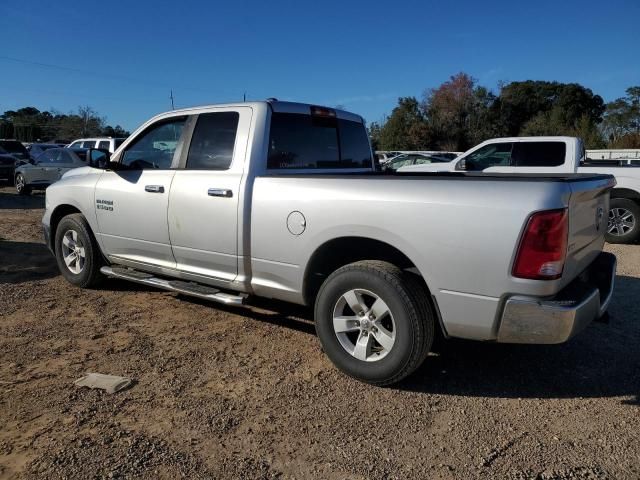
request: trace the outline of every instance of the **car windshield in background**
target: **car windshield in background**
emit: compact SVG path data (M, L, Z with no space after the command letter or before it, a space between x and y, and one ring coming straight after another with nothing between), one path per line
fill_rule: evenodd
M363 123L341 119L329 116L317 116L304 114L282 113L277 113L272 114L268 158L268 169L332 169L371 168L373 160L367 134Z
M446 152L442 152L444 153L438 153L433 155L436 157L445 159L445 161L449 161L454 159L458 157L458 154L454 153Z
M86 158L87 150L88 149L74 148L67 149L74 154L77 158L83 162L86 162Z
M32 157L36 156L47 150L54 148L61 148L57 145L55 144L31 144L28 151Z
M418 154L401 154L390 161L384 166L385 170L390 170L394 171L402 167L413 165L421 165L435 163L448 163L448 159L435 156Z

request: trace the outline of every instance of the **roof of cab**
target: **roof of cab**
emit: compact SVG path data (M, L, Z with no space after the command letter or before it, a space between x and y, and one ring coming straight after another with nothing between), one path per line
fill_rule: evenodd
M577 140L577 137L565 136L521 136L517 137L507 137L491 138L482 143L507 142L538 142L561 141L565 142Z
M268 106L275 112L287 113L310 114L311 107L322 107L321 105L293 102L280 101L273 99L269 100L213 104L185 108L168 111L154 116L152 120L163 117L184 114L194 114L201 113L210 109L247 106L264 108L264 106ZM335 111L337 117L341 119L355 121L364 123L364 119L359 115L342 110L329 107L324 107Z

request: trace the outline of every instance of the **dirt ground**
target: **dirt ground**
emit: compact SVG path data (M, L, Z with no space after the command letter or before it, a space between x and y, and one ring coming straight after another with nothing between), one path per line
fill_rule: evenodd
M258 479L281 478L355 479L468 478L563 479L640 478L640 246L606 247L618 255L618 276L609 325L595 324L567 344L555 346L520 346L448 341L438 354L431 354L419 371L395 388L374 388L341 375L322 353L308 311L274 302L260 302L247 309L226 308L118 281L107 281L98 291L73 288L63 280L41 238L42 193L24 199L6 187L0 189L0 478L231 478ZM113 395L74 386L73 381L89 371L128 376L137 381L131 388Z

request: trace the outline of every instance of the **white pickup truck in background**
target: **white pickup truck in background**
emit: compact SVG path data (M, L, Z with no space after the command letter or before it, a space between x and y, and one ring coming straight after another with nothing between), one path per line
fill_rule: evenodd
M634 165L624 165L619 162L591 160L587 158L582 140L575 137L552 136L542 137L514 137L490 139L465 152L450 162L408 166L400 168L398 172L450 172L479 171L489 173L535 173L539 174L562 173L598 173L615 175L617 186L611 190L607 232L604 238L610 243L631 243L640 240L640 168Z

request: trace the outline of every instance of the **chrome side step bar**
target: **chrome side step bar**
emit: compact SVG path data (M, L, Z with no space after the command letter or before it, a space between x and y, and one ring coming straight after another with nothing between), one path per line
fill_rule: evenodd
M225 293L216 288L193 282L178 280L172 280L156 277L151 274L128 268L103 266L100 270L106 276L130 281L199 298L229 305L243 305L247 295Z

